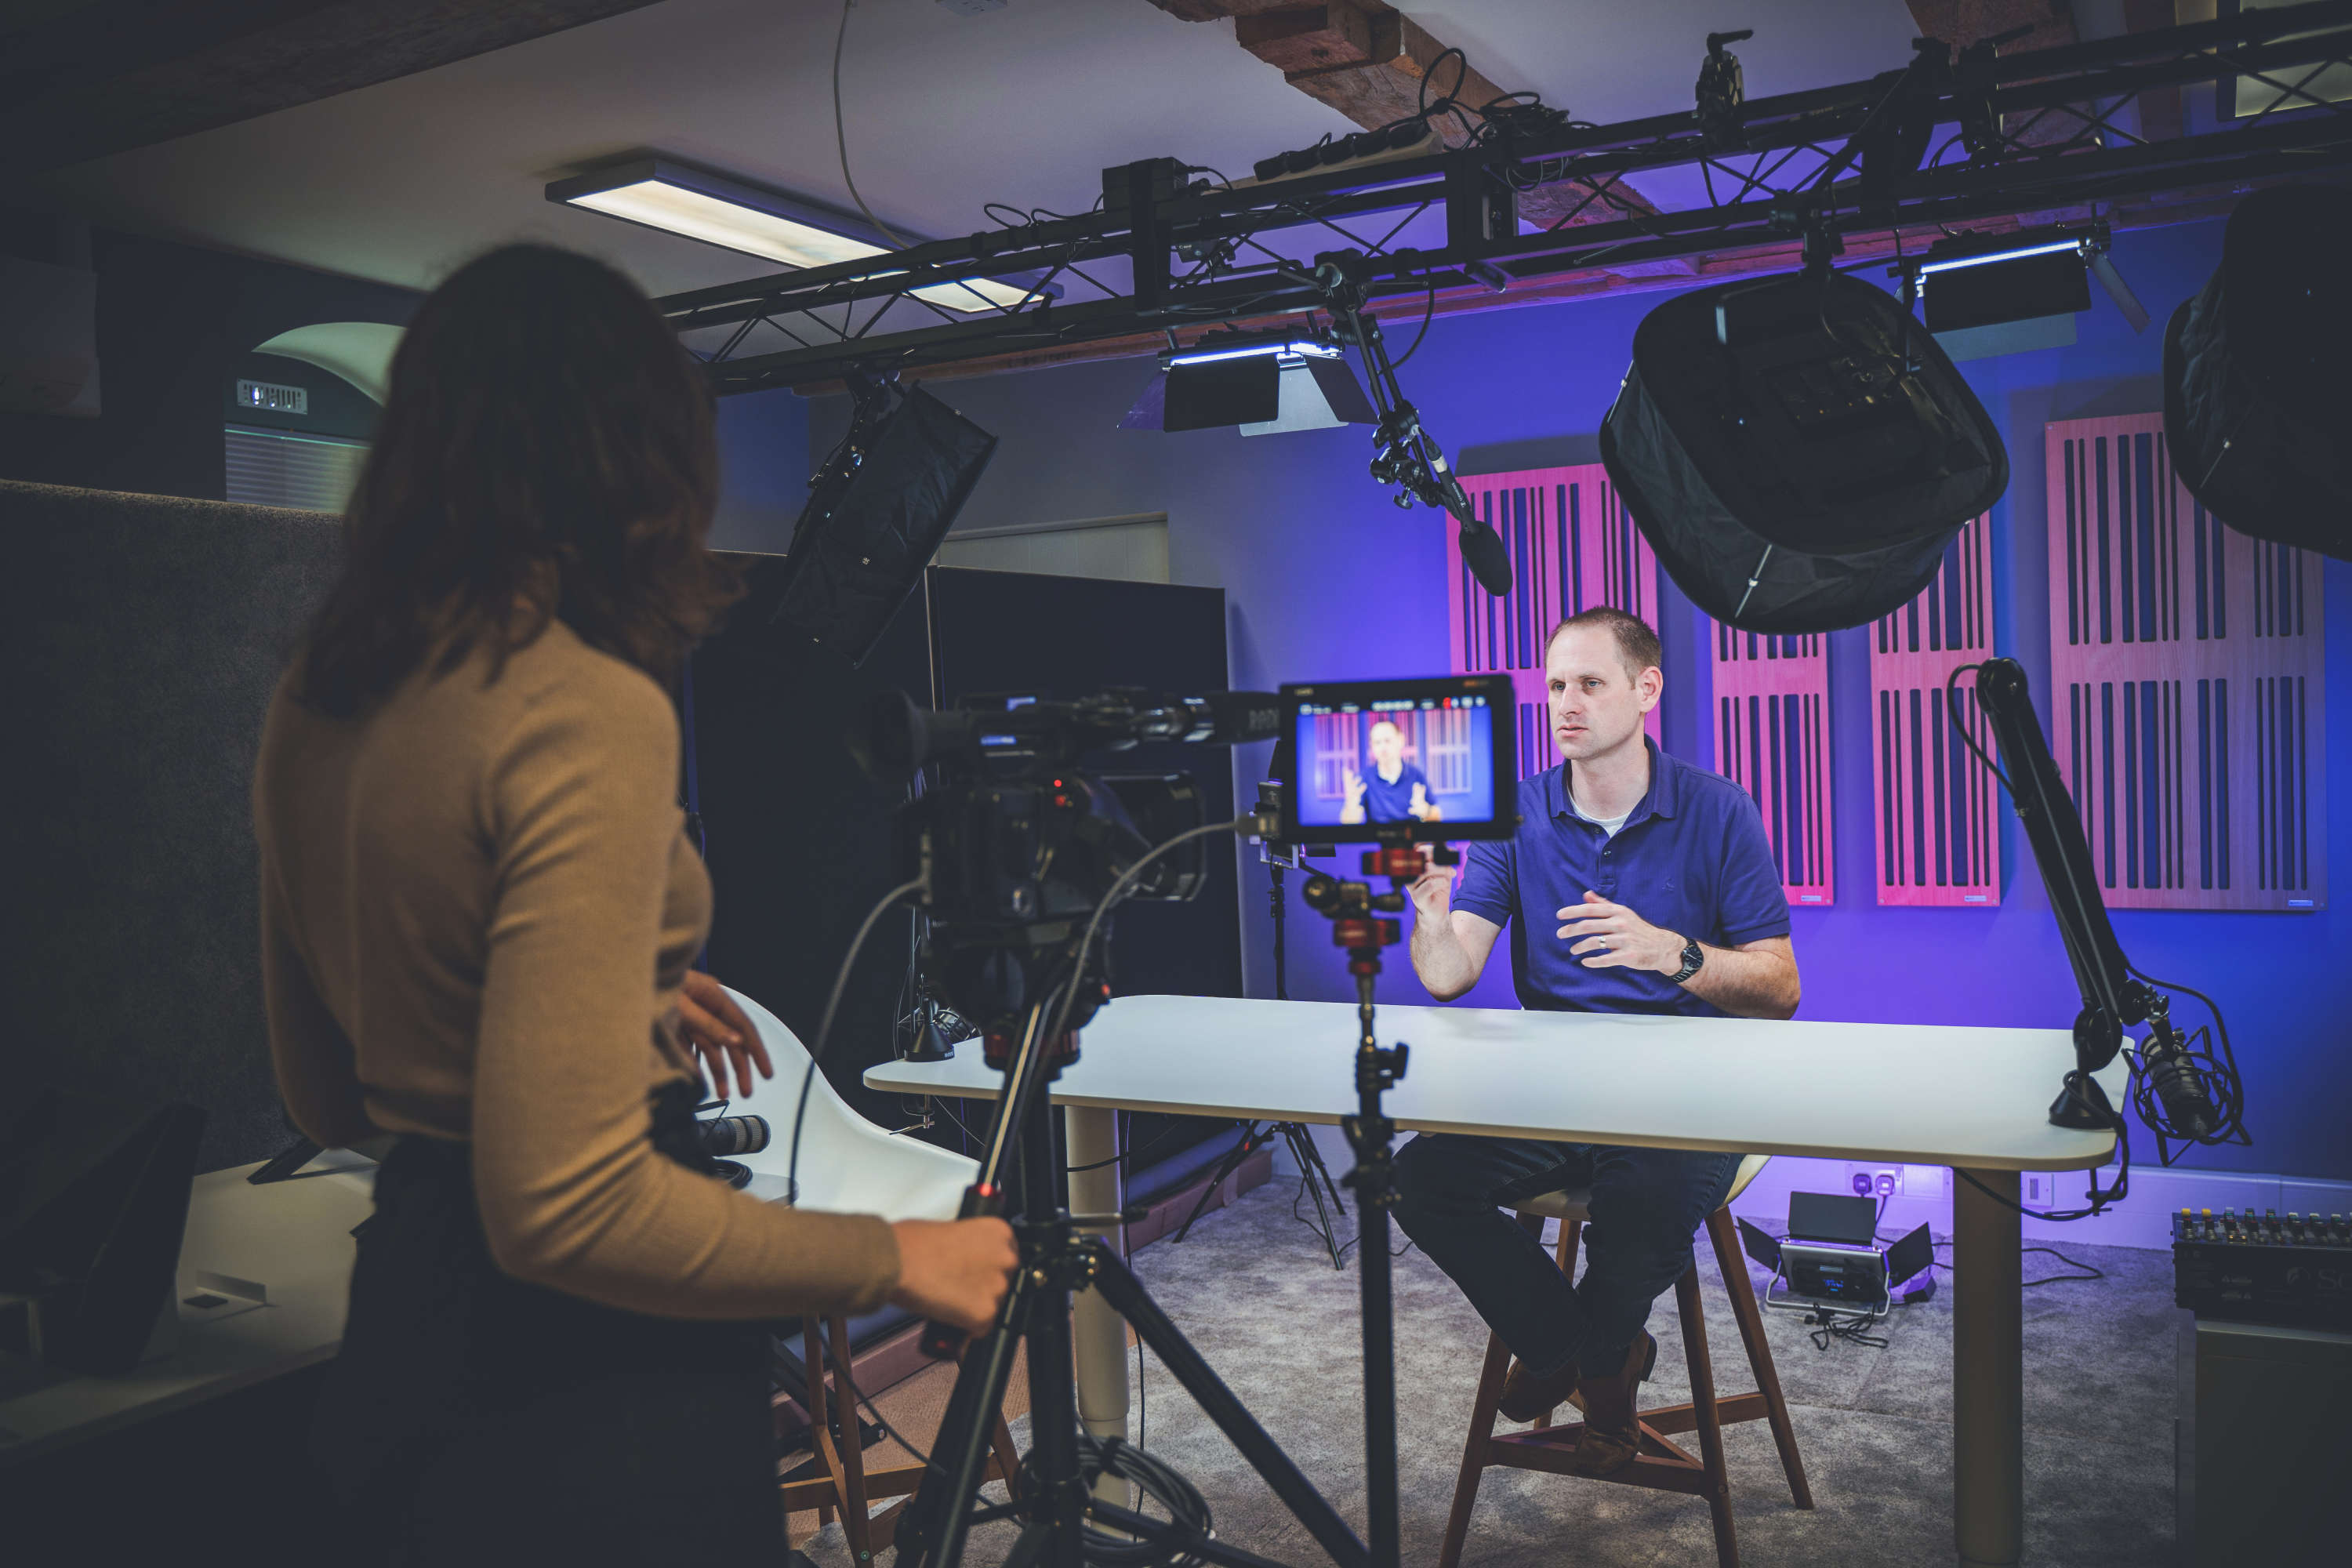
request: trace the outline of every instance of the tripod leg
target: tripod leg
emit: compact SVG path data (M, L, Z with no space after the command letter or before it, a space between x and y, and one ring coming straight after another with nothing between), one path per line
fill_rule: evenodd
M1095 1288L1134 1327L1143 1341L1339 1568L1368 1568L1370 1559L1365 1545L1174 1325L1120 1260L1099 1243L1092 1244ZM1040 1349L1032 1347L1033 1377Z
M1190 1215L1172 1240L1179 1244L1185 1240L1192 1226L1204 1212L1227 1178L1244 1163L1264 1142L1257 1124L1253 1122L1246 1128L1242 1141L1219 1162Z
M1330 1213L1327 1208L1322 1190L1317 1184L1314 1163L1315 1152L1304 1129L1297 1123L1285 1123L1282 1128L1294 1157L1300 1164L1303 1182L1318 1210L1318 1229L1326 1245L1335 1270L1344 1270L1344 1265Z
M982 1478L993 1429L1035 1292L1025 1268L1013 1277L1013 1300L1003 1325L971 1346L965 1356L932 1449L933 1468L925 1473L895 1533L902 1562L937 1568L960 1563L971 1501Z

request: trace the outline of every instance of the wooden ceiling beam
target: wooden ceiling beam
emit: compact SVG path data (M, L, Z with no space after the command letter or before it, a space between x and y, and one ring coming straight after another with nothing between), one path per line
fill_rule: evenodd
M1485 105L1507 95L1505 90L1461 57L1438 66L1448 47L1411 18L1377 0L1329 0L1324 5L1300 5L1297 0L1150 0L1152 5L1182 20L1200 22L1234 18L1237 42L1257 58L1281 70L1287 84L1335 110L1360 129L1377 129L1417 114L1424 101L1449 95L1466 106ZM1588 203L1590 186L1569 180L1520 192L1521 221L1538 229L1551 227L1574 212L1570 226L1616 220L1629 211L1654 213L1654 206L1626 184L1615 184L1606 199ZM1446 146L1463 146L1481 119L1472 106L1465 122L1449 114L1432 125Z

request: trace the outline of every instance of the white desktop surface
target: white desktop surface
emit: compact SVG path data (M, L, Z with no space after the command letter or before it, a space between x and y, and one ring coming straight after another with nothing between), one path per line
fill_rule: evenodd
M179 1266L174 1300L207 1291L198 1273L222 1276L263 1286L267 1303L205 1322L184 1322L177 1349L118 1375L66 1375L0 1402L0 1466L314 1363L331 1356L341 1343L356 1245L349 1232L373 1213L373 1163L336 1151L292 1179L255 1187L245 1179L257 1164L205 1173L195 1178Z
M2113 1135L2051 1127L2046 1114L2074 1057L2066 1030L1694 1018L1382 1005L1375 1016L1381 1043L1412 1046L1406 1075L1384 1103L1402 1129L2043 1172L2097 1167L2113 1154ZM1082 1108L1135 1108L1245 1119L1335 1122L1357 1109L1352 1070L1359 1025L1352 1004L1142 995L1110 1002L1080 1036L1080 1057L1051 1086L1055 1103ZM991 1099L1003 1083L971 1041L948 1063L884 1063L865 1074L868 1086L896 1093ZM2119 1103L2126 1074L2119 1059L2097 1077Z
M1976 1173L1954 1191L1954 1549L1962 1568L2012 1568L2023 1541L2021 1326L2018 1172L2095 1168L2114 1154L2114 1134L2053 1128L2046 1118L2074 1054L2066 1030L1688 1018L1381 1005L1375 1019L1380 1044L1412 1047L1405 1078L1384 1100L1388 1115L1405 1130L1948 1165ZM1356 1009L1349 1004L1150 996L1116 999L1082 1033L1079 1057L1050 1087L1065 1112L1073 1210L1104 1214L1121 1206L1116 1110L1147 1110L1270 1121L1334 1121L1355 1111ZM1079 1417L1095 1437L1125 1436L1129 1403L1125 1330L1091 1291L1073 1302ZM1002 1086L974 1042L943 1064L884 1063L865 1074L868 1086L896 1093L990 1099ZM2126 1074L2120 1060L2096 1075L2113 1102L2121 1104Z

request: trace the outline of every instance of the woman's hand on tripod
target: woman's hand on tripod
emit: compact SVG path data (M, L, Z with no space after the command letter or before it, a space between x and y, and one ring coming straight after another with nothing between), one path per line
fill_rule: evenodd
M952 1325L975 1335L992 1328L1020 1258L1010 1226L1001 1218L982 1217L949 1222L903 1221L893 1225L900 1257L899 1282L888 1299L894 1304L929 1321Z

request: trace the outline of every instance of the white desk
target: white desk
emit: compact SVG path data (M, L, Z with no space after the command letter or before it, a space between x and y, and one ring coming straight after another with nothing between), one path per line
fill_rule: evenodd
M2067 1032L1382 1006L1381 1039L1412 1047L1406 1078L1385 1100L1401 1129L1956 1166L2014 1201L2019 1172L2093 1169L2112 1157L2114 1136L2053 1128L2046 1114L2074 1057ZM1158 996L1115 1001L1083 1036L1080 1058L1052 1087L1065 1110L1068 1163L1080 1166L1116 1152L1115 1111L1121 1109L1330 1123L1354 1112L1352 1005ZM1966 1568L2016 1563L2022 1536L2021 1250L2018 1213L1957 1182L1954 1247L1956 1543ZM1123 1435L1128 1400L1123 1331L1108 1312L1081 1295L1076 1321L1081 1417L1097 1436ZM884 1064L866 1072L867 1085L894 1093L992 1099L1003 1081L969 1047L945 1064ZM1073 1208L1097 1213L1119 1207L1118 1165L1072 1176ZM2121 1063L2100 1076L2112 1099L2122 1099Z
M200 1276L217 1276L263 1286L267 1303L240 1310L233 1300L214 1321L184 1308L179 1347L125 1373L103 1377L68 1374L0 1402L0 1467L310 1365L333 1355L341 1337L356 1245L349 1232L373 1212L372 1163L338 1151L291 1180L255 1187L245 1180L257 1164L208 1173L194 1179L174 1299L217 1293Z

